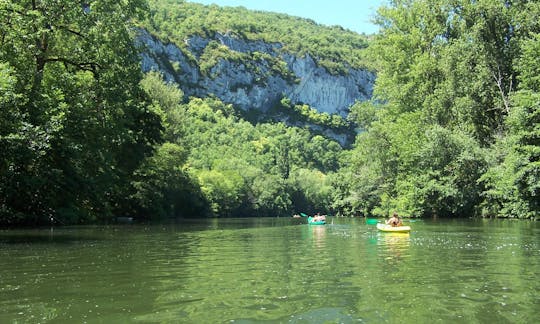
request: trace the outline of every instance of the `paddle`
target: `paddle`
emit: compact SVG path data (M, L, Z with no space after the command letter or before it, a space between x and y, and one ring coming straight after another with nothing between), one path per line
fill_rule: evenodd
M378 222L378 220L376 219L366 219L366 224L371 225L376 225Z
M300 215L303 217L307 217L309 216L301 212Z

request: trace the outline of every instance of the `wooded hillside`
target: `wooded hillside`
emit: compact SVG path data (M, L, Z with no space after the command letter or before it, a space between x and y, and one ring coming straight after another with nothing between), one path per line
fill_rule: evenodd
M369 61L364 56L364 50L368 45L368 36L359 34L338 26L329 27L317 24L312 20L274 13L248 10L242 7L221 7L214 5L206 6L179 0L149 0L151 8L149 22L143 25L161 39L169 39L177 44L183 44L186 37L193 35L212 37L215 32L232 33L248 40L259 40L269 43L280 43L285 51L301 56L309 53L322 66L334 73L346 73L346 66L361 68L369 66ZM216 55L209 55L208 60L216 59Z
M380 33L371 40L338 27L322 27L309 20L236 8L208 7L170 0L134 1L92 0L81 3L22 0L0 1L0 224L28 224L108 222L126 214L141 219L219 216L288 216L297 212L318 212L342 215L386 215L395 210L406 216L466 216L539 217L540 169L540 94L540 22L540 3L532 1L399 0L379 10ZM178 85L165 83L159 73L142 74L134 40L136 27L143 27L163 38L180 43L187 34L227 31L246 38L283 43L283 49L298 54L309 53L331 72L342 73L342 66L369 66L378 70L374 100L353 105L351 119L364 130L358 134L354 148L346 150L332 140L300 128L271 122L253 124L244 120L233 107L213 98L185 98ZM218 54L211 52L206 57L209 63Z

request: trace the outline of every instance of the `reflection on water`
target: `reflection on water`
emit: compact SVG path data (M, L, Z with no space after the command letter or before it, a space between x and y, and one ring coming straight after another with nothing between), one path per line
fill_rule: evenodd
M302 219L273 219L227 219L199 220L159 226L78 227L25 231L0 231L0 323L71 323L75 322L116 323L136 322L145 323L286 323L427 322L532 323L540 320L537 310L540 304L539 281L530 279L540 276L540 224L532 222L428 221L414 223L411 234L378 232L374 226L355 219L336 219L324 226L310 226Z
M313 225L309 227L313 238L314 246L317 249L323 249L325 246L326 229L327 229L326 225Z
M392 233L388 232L384 233L380 232L378 234L378 244L384 249L380 252L380 256L387 260L399 261L403 258L409 256L408 250L410 243L410 233Z
M384 246L393 251L399 250L403 250L408 248L410 244L410 233L393 233L389 232L387 233L378 233L379 239L378 241L380 245Z

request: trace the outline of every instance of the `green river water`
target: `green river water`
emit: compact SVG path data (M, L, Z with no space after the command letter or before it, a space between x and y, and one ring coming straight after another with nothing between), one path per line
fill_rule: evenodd
M164 225L137 225L78 227L62 227L31 230L0 230L0 323L540 323L540 222L499 220L421 220L410 223L413 231L409 234L382 233L359 218L330 218L325 226L307 226L305 218L254 218L193 220Z

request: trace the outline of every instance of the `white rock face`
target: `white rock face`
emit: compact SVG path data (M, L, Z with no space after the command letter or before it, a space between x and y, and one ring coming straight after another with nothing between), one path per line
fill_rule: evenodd
M363 101L371 98L375 76L371 71L350 69L347 75L332 75L318 65L310 56L298 57L281 51L282 46L278 43L266 43L262 41L247 41L228 34L216 34L214 39L206 39L199 36L194 36L184 41L191 56L198 59L209 41L217 41L234 51L251 54L255 52L265 53L275 58L279 58L287 63L287 67L294 77L288 77L271 69L272 63L266 60L252 61L247 65L243 62L220 60L205 76L201 73L196 62L190 61L178 46L172 43L166 44L160 41L142 29L137 40L141 48L142 67L143 71L157 70L162 72L167 81L177 82L186 95L202 97L213 95L225 102L244 110L256 109L265 112L285 96L296 104L307 104L321 112L340 115L344 117L348 114L349 108L355 101Z
M293 56L287 61L296 75L300 77L301 81L291 92L289 96L292 102L299 102L306 103L315 108L320 112L335 113L345 116L348 112L348 108L357 100L362 102L371 98L375 76L373 73L365 70L358 70L350 69L348 75L344 76L337 76L329 74L323 67L318 67L311 57L299 58Z

